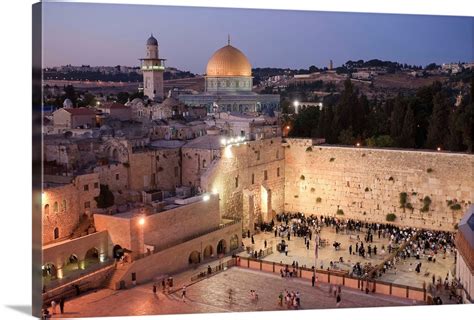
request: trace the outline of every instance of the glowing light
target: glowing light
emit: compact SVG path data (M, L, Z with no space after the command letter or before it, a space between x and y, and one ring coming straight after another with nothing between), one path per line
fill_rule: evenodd
M212 194L216 195L217 193L218 195L218 191L216 187L215 186L212 190Z
M296 99L293 103L294 107L298 107L299 105L299 101L297 100Z
M441 151L441 148L439 147L438 146L437 151Z
M42 201L43 203L46 202L47 196L45 192L43 190L42 195Z
M286 129L289 130L290 128L289 124L287 127L286 125Z
M222 140L221 138L221 143L222 145L226 145L227 142L225 138L223 138Z
M141 224L143 226L145 223L145 218L141 217L143 218L140 218L138 222L140 226Z
M357 145L355 146L360 147L360 143L359 142L355 144Z
M62 279L63 277L63 272L62 268L58 268L60 269L57 269L57 275L58 279Z
M203 196L203 201L208 201L210 198L210 196L206 194L206 195Z
M225 158L232 158L233 156L231 149L231 146L229 145L227 145L224 150L224 154Z

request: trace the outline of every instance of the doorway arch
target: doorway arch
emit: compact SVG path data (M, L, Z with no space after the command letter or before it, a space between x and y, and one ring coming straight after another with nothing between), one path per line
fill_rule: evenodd
M212 245L209 245L205 247L203 253L203 258L206 259L210 258L214 254Z
M89 249L86 253L84 260L84 267L86 268L91 265L98 263L99 263L99 251L96 247Z
M200 263L200 253L198 251L194 251L190 253L189 258L188 260L189 264L196 264Z
M225 240L223 239L222 239L218 242L217 247L217 254L225 254L227 250L227 245Z
M123 256L125 252L124 252L123 248L119 245L115 245L113 248L113 258L117 260L120 260Z

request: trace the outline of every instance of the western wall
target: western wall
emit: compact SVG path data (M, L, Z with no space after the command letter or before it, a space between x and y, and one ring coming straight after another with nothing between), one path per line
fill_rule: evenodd
M469 154L428 151L382 149L313 145L311 139L286 139L283 143L285 151L285 163L284 210L288 212L302 212L306 214L328 215L383 223L387 221L387 214L392 213L396 215L395 224L434 229L453 230L467 208L474 199L474 156Z

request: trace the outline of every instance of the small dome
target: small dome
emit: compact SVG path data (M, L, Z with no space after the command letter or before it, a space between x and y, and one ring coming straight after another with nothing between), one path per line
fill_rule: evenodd
M73 102L68 98L66 98L63 103L63 107L66 108L73 108Z
M223 47L216 51L210 59L207 65L206 72L207 76L216 77L241 76L245 76L247 77L251 76L251 65L249 61L245 55L238 49L229 44Z
M152 35L148 38L147 42L147 46L148 45L158 46L158 42L156 38L155 39L153 35Z

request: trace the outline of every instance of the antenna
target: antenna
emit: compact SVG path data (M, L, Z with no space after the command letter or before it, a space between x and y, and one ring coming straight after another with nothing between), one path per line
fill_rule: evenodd
M230 45L230 34L228 34L228 45Z

